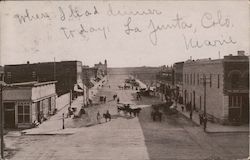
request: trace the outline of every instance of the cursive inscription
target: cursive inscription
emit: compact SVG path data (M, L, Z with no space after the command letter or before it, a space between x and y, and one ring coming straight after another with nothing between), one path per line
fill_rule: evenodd
M149 37L150 41L153 45L157 45L158 41L158 32L166 30L174 30L176 29L183 30L192 28L192 23L188 23L181 17L180 17L178 13L177 13L175 18L172 21L172 23L166 24L155 25L154 21L151 19L150 19L148 27L150 30Z
M160 10L152 9L139 10L131 11L133 10L128 11L124 10L123 11L119 10L114 10L111 4L108 4L108 8L107 15L110 16L140 16L155 15L160 15L163 13Z
M226 28L230 27L231 23L230 18L228 17L223 17L220 10L218 10L216 15L217 16L213 17L212 13L207 12L203 14L202 18L201 19L201 26L204 28L210 29L209 28L218 26L221 27L228 27Z
M23 15L21 14L15 14L14 17L15 18L17 19L20 24L21 24L34 21L43 20L51 20L49 14L47 12L37 13L31 14L29 10L27 9L25 9L25 13Z
M103 27L97 27L89 26L82 24L79 25L80 27L76 29L71 29L64 27L62 27L60 28L64 35L66 39L71 39L77 37L75 36L80 36L86 40L89 40L90 38L90 34L97 33L102 33L105 40L107 39L107 32L110 32L109 27L101 26Z
M62 7L58 7L59 12L61 21L65 21L67 17L73 19L79 19L83 17L87 17L92 15L96 15L100 13L98 11L96 7L97 6L92 6L94 7L90 10L84 9L86 10L81 10L77 7L73 7L72 5L69 5L65 11Z
M131 21L132 21L131 17L129 17L126 24L124 25L126 29L125 28L125 33L128 35L130 35L131 31L133 33L139 32L142 32L141 29L140 29L137 27L131 27Z
M237 42L233 40L234 39L230 36L229 35L226 39L222 34L220 39L208 40L203 40L201 41L197 39L191 38L186 38L186 37L184 34L183 37L185 45L186 50L189 50L191 48L195 49L196 48L201 48L206 46L209 47L216 47L226 45L232 44L236 44Z

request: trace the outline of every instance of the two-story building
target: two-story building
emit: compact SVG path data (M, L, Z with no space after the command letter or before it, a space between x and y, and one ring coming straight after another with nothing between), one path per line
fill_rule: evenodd
M53 62L35 63L31 64L28 62L27 64L5 65L4 68L5 77L4 81L9 84L10 83L17 83L33 81L43 82L52 81L57 81L56 86L56 92L59 96L74 90L74 86L77 85L81 87L82 90L83 88L82 73L82 62L78 61L62 61L60 62Z
M213 60L209 59L197 60L190 60L185 62L183 68L183 86L184 104L191 103L191 107L192 111L196 110L197 111L201 110L202 112L205 109L208 117L213 120L219 122L223 124L234 123L248 123L249 119L249 100L248 96L249 92L249 58L245 56L240 52L237 56L230 55L223 58L225 59L219 59Z

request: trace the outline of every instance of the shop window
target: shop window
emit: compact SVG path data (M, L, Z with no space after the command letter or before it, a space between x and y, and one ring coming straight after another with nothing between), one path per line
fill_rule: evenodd
M18 107L18 123L30 123L30 107L29 105L25 105L19 104Z

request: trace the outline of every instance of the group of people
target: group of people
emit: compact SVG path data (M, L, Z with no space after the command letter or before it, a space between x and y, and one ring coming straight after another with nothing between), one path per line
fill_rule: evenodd
M106 123L107 121L111 121L111 113L110 115L109 110L107 110L106 113L103 114L103 118L105 118ZM102 117L99 111L97 113L97 118L96 116L97 120L97 123L100 124L101 124L101 121Z
M207 122L208 120L206 114L204 112L200 111L199 114L199 121L200 125L203 125L204 132L206 130L207 126ZM189 112L189 116L192 121L193 115L193 111L195 108L193 109L191 108L192 106L190 101L189 103L187 103L185 107L187 112L188 110ZM184 106L181 106L182 113L184 110Z

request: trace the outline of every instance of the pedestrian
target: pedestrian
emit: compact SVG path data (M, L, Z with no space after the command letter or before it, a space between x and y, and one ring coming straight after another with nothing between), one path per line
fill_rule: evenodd
M206 131L207 123L207 117L204 113L203 118L204 127L203 125L204 128L204 131Z
M104 98L104 103L106 103L106 95Z
M190 118L192 121L192 111L190 111Z
M120 101L118 96L117 101L118 104Z
M184 106L183 105L181 107L183 113L184 109Z
M200 111L199 115L200 125L202 125L203 121L203 115Z
M97 120L98 124L101 124L101 116L98 110L97 116Z

